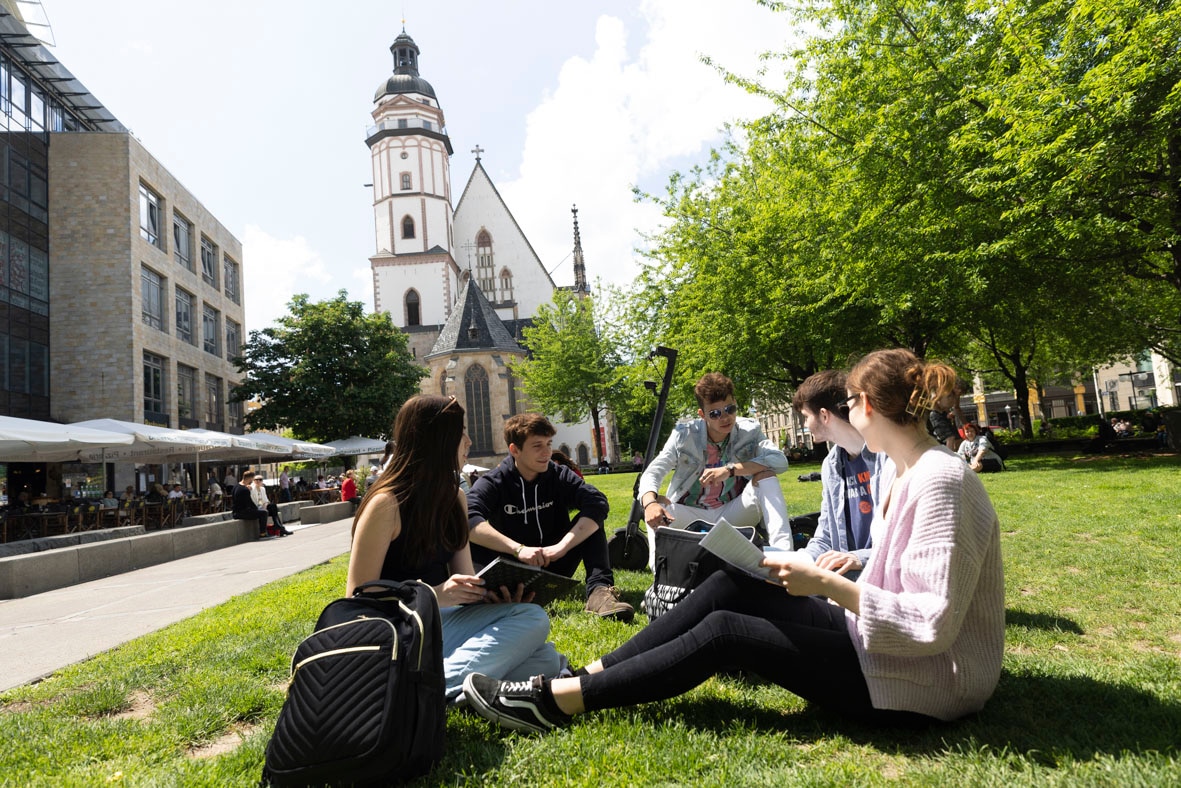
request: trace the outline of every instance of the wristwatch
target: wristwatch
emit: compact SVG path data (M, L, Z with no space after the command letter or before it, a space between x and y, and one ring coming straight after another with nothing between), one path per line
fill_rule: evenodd
M732 478L735 476L735 469L736 467L734 463L729 463L725 466L729 473L729 477Z

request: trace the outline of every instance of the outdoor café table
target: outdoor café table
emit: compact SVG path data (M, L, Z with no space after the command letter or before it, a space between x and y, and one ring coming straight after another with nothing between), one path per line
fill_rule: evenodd
M330 488L328 489L314 489L310 491L312 494L312 499L315 505L321 505L340 501L340 488Z
M98 524L98 528L115 527L119 525L120 507L116 506L112 507L107 507L99 506Z

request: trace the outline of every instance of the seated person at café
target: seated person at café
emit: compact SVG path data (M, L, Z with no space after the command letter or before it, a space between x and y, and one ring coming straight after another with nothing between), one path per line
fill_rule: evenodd
M185 499L185 494L180 484L175 484L168 495L168 500L179 499Z
M149 503L162 503L166 500L167 496L163 486L159 483L153 483L150 490L145 496L145 501Z
M964 426L964 439L959 448L958 453L976 473L986 473L999 472L1004 469L1003 460L994 450L987 436L981 432L975 423L967 422Z
M100 502L101 507L106 508L118 508L119 503L111 489L104 492Z
M131 501L135 500L136 496L135 490L132 485L127 485L123 493L121 494L120 499L122 501Z

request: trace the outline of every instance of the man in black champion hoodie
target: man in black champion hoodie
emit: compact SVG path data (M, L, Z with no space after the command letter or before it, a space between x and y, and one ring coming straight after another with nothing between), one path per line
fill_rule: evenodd
M555 429L545 417L538 414L518 414L505 423L505 437L511 454L496 468L478 479L467 495L472 559L478 565L488 564L500 554L570 577L581 562L585 566L587 591L586 610L601 617L630 621L634 615L634 608L619 598L611 570L604 527L608 511L606 496L569 469L550 460ZM569 511L579 510L572 523Z

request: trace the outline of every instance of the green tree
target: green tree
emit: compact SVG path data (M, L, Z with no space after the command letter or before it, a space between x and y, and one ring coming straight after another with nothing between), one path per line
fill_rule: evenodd
M251 332L242 356L234 361L245 380L232 394L234 401L259 400L262 405L246 416L247 425L257 429L289 429L300 439L324 442L356 435L386 437L399 406L418 391L418 382L426 373L407 352L406 336L392 325L387 314L365 314L361 302L349 302L343 289L333 300L310 303L306 294L296 295L288 306L289 312L271 327Z
M562 421L576 423L590 416L594 430L595 451L598 457L605 457L605 448L601 444L600 420L602 414L613 402L617 389L615 354L608 339L596 329L593 299L580 297L567 290L557 290L550 304L542 305L533 318L533 325L523 331L523 344L530 352L529 358L512 363L512 370L521 380L526 396L545 413L555 415Z

